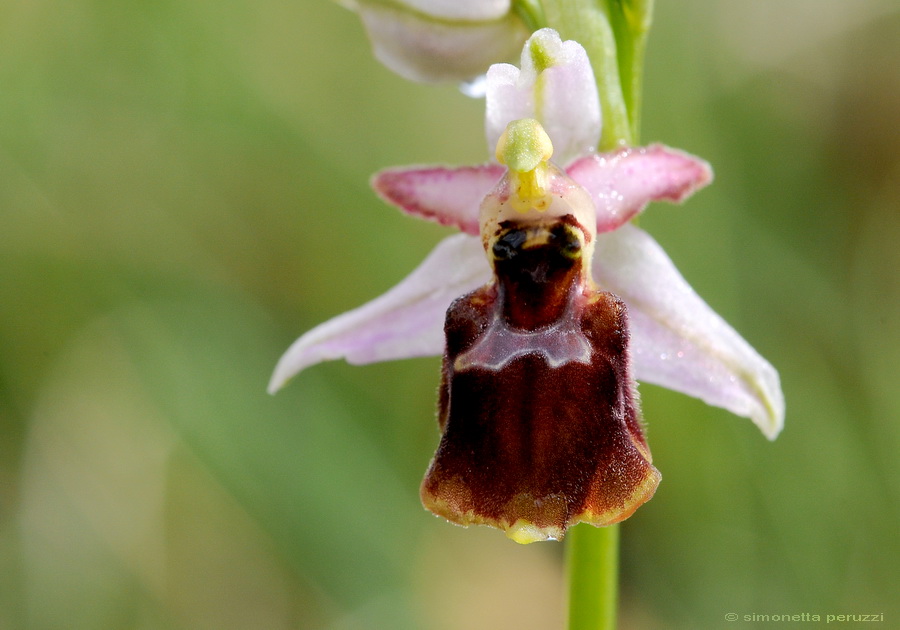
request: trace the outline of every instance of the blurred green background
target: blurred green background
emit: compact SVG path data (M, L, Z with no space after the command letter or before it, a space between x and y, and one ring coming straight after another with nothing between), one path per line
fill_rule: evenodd
M5 2L0 16L0 629L551 629L563 627L562 545L516 546L494 530L454 528L421 510L416 491L438 439L434 411L438 358L361 367L335 362L307 370L276 398L264 392L276 359L295 337L315 324L381 293L410 271L447 231L405 218L376 199L366 184L371 172L393 164L483 162L482 104L449 87L405 83L374 62L357 17L330 2L119 2ZM787 401L787 429L771 444L748 421L655 386L641 387L651 446L664 479L655 498L623 526L622 629L729 627L724 614L885 614L878 627L900 627L899 591L900 313L900 10L893 0L659 1L648 55L643 140L665 142L710 159L718 180L683 207L651 206L641 224L660 240L693 286L780 370Z

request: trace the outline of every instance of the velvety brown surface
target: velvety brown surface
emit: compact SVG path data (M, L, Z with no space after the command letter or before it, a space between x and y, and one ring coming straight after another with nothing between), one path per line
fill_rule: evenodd
M643 437L627 357L628 331L624 304L614 295L589 289L582 277L578 242L569 226L548 226L549 234L530 233L526 239L513 228L494 246L496 282L460 298L449 308L445 327L447 341L440 400L441 442L422 486L422 499L428 508L458 524L485 523L507 529L521 519L558 535L577 521L608 524L625 518L653 494L659 479Z

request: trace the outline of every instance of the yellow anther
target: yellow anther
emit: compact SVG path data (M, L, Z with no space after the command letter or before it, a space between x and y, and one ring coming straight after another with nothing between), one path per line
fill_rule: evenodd
M522 173L534 170L538 165L549 160L553 152L553 147L550 139L539 122L533 119L521 119L510 122L501 136L496 147L496 156L498 161L514 171Z
M543 210L549 205L550 201L547 185L546 164L553 152L551 140L538 121L531 119L521 119L510 122L498 141L496 152L497 160L509 168L513 192L510 200L514 208L522 212L532 209Z

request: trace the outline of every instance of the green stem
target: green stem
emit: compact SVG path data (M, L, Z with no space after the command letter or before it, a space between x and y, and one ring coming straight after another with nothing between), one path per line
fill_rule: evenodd
M611 22L610 9L606 2L598 0L542 0L547 25L558 31L563 39L572 39L580 43L585 49L591 62L598 88L603 117L600 150L610 150L622 145L633 145L632 129L619 75L616 37Z
M640 116L642 100L643 71L647 37L652 21L654 0L611 0L610 5L611 24L617 41L618 65L624 101L629 117L633 141L637 144L640 128Z
M529 31L534 32L546 26L546 22L540 0L514 0L512 8L525 24Z
M582 523L571 529L568 535L567 554L569 589L569 607L568 630L614 630L616 625L618 590L618 559L619 525L596 528Z

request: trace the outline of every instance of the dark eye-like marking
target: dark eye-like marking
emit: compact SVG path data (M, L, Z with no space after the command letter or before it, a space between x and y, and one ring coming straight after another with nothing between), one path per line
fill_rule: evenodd
M507 232L496 241L492 248L492 255L497 260L508 260L515 256L525 242L527 237L525 230L519 229L514 229Z
M562 224L556 226L552 229L550 242L554 244L563 256L574 259L581 256L582 245L574 228L570 226Z

